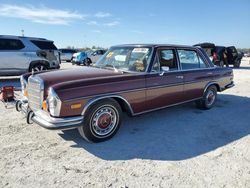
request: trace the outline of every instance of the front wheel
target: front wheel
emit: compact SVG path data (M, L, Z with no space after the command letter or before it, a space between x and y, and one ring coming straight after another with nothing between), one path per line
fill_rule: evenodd
M211 85L213 86L208 87L204 93L203 96L203 98L197 101L196 102L197 107L201 109L207 110L212 108L214 105L216 101L217 97L217 87L215 85Z
M115 135L119 128L121 123L121 117L122 111L120 105L114 100L110 99L106 99L98 102L91 106L84 116L84 122L82 126L78 128L78 130L81 136L86 140L90 142L101 142L107 140L111 138Z

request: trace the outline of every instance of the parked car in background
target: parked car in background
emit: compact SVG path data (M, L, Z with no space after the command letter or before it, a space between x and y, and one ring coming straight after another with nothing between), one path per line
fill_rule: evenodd
M250 57L250 53L246 53L245 52L244 57Z
M61 62L62 61L71 62L72 58L74 53L77 53L77 50L73 49L59 49L60 53Z
M227 52L227 56L228 62L229 65L233 65L234 67L239 68L241 63L241 61L244 55L243 53L237 51L237 49L233 46L228 47L226 48Z
M0 35L0 75L20 75L26 72L37 71L41 71L49 69L60 69L60 56L56 46L55 46L53 41L41 38L28 37L16 36Z
M211 43L200 43L193 46L198 46L204 49L207 53L211 61L216 65L222 67L225 65L227 66L232 65L237 68L238 67L240 67L241 60L243 56L243 54L239 52L237 52L237 49L233 46L228 47L222 46L216 46L215 44Z
M85 52L78 52L74 54L73 55L73 56L71 61L72 65L82 65L89 66L91 63L91 61L88 57L87 53Z
M233 71L229 68L218 68L210 61L206 53L200 48L187 46L171 45L122 45L111 47L99 61L91 66L78 69L63 70L33 74L35 75L26 74L22 76L21 80L23 87L24 98L16 103L17 111L22 111L26 113L28 124L32 121L48 129L71 129L78 128L80 135L88 141L93 142L100 142L108 139L115 135L118 130L122 120L122 111L126 112L131 115L137 115L191 101L195 101L198 107L202 109L209 109L213 107L218 93L233 86Z
M73 66L74 64L79 65L84 65L88 66L93 63L96 63L103 55L104 53L105 55L106 50L99 49L97 50L92 50L84 52L80 52L73 55L72 62Z

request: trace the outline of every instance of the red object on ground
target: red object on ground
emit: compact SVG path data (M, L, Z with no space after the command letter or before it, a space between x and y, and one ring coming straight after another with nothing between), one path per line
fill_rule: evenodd
M0 100L4 101L7 102L5 101L10 101L14 100L14 87L12 86L5 86L1 88L0 95Z

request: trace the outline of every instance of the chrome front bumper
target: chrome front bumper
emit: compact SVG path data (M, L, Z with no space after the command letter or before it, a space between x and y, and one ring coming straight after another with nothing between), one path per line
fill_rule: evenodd
M46 112L42 110L40 110L34 113L30 113L30 111L28 105L28 101L20 100L16 102L18 103L19 101L19 107L20 107L18 111L22 111L26 116L28 121L31 120L37 124L47 129L58 130L73 129L83 125L83 116L79 116L62 118L58 118L52 117Z
M225 86L225 89L227 89L231 88L235 86L234 82L232 81L231 83Z

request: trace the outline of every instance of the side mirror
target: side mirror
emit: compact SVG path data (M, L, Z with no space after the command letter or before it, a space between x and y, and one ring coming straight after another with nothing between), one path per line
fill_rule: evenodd
M160 76L163 76L165 72L168 72L170 70L168 66L163 66L162 65L161 70Z
M171 69L167 66L163 66L161 67L162 71L167 72Z

